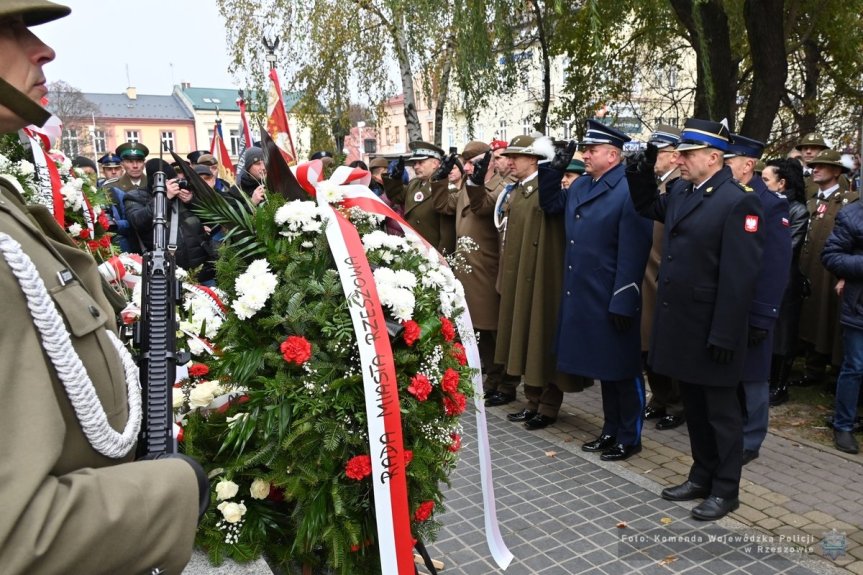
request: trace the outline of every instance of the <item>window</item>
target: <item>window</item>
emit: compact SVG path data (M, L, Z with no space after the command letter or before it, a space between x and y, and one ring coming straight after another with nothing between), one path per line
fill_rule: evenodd
M62 140L62 148L64 153L71 158L80 155L79 152L78 129L70 129L68 128L63 131Z
M160 136L161 146L163 151L170 151L174 149L175 139L173 131L161 131Z
M395 126L394 131L394 143L399 145L400 141L400 126Z
M468 130L466 126L465 126L462 131L462 145L466 144L469 140L468 135Z
M573 138L572 133L572 127L573 123L571 119L564 122L563 129L563 139L567 140L571 140Z
M385 141L386 145L390 145L391 141L390 131L390 127L386 127L385 130Z
M531 134L533 130L529 120L525 119L523 122L522 131L523 135L529 135Z
M485 130L483 126L479 126L477 127L476 128L476 139L481 141L485 141Z
M363 140L364 152L366 154L373 154L377 153L377 141L372 138L367 138Z
M240 132L239 128L234 130L230 130L229 134L230 146L230 153L232 156L236 156L239 154L240 146Z
M428 128L427 137L427 141L431 141L434 140L434 126L433 122L428 122L427 124Z
M508 142L507 131L507 120L501 120L499 124L498 139Z
M454 127L448 127L447 131L448 147L452 147L456 145L455 138L455 131Z
M96 154L103 154L107 152L106 138L105 131L97 129L93 131L94 146Z
M126 138L126 142L134 142L139 143L140 141L139 130L126 130L125 132Z

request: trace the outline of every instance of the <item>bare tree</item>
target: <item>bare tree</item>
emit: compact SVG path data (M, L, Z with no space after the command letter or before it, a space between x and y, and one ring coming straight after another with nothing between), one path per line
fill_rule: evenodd
M89 150L91 143L87 126L91 125L95 116L100 113L98 106L88 100L80 90L61 80L48 84L48 109L62 121L64 128L61 148L66 155L73 157Z

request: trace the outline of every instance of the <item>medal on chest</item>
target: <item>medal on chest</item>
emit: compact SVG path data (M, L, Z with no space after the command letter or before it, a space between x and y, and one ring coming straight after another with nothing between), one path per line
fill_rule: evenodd
M827 211L827 204L825 203L819 203L816 210L818 219L822 219Z

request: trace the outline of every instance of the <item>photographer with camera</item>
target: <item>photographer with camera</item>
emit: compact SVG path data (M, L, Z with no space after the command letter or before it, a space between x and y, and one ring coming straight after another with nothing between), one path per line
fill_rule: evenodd
M215 272L214 263L216 255L212 240L201 221L191 208L194 202L194 194L185 180L176 178L167 181L167 200L178 200L176 209L172 209L169 218L178 217L177 251L175 255L177 266L187 271L202 266L195 281L201 284L211 286L215 285ZM162 159L151 159L146 163L147 185L146 189L137 189L125 195L125 204L126 214L142 253L153 248L153 175L160 171L170 174L174 173L173 169Z
M209 494L206 476L194 461L179 455L132 462L142 411L137 369L116 334L113 310L103 294L101 279L92 256L74 247L44 205L26 205L12 183L0 176L0 325L0 387L4 391L0 409L0 448L4 479L0 486L0 570L5 575L86 573L90 575L128 573L180 573L191 556L198 515ZM54 51L39 40L28 28L68 15L69 8L43 0L19 0L0 4L0 134L11 134L28 125L42 126L51 115L37 104L46 93L43 66L54 59Z

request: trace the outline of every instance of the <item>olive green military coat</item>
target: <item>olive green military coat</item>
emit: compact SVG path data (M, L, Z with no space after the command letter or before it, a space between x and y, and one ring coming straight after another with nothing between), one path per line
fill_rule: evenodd
M410 181L406 187L401 181L384 177L384 186L386 195L391 201L404 207L404 218L412 228L416 231L441 253L450 254L455 250L455 223L453 215L442 214L436 209L433 197L436 190L445 193L449 183L445 179L434 183L416 178Z
M198 509L198 487L193 469L181 460L165 460L130 463L131 455L119 461L97 454L84 436L66 394L45 354L22 292L4 257L0 254L0 470L0 573L9 574L150 574L155 567L172 574L180 573L191 556ZM68 329L73 344L91 379L112 428L121 431L127 420L127 397L122 365L105 331L115 329L114 313L101 291L101 281L93 259L85 253L62 243L65 236L42 206L26 208L11 186L0 178L0 232L14 238L33 261ZM62 270L70 270L75 277L63 285L57 275ZM54 239L49 239L30 217L36 218Z

